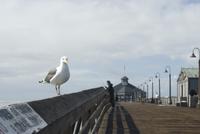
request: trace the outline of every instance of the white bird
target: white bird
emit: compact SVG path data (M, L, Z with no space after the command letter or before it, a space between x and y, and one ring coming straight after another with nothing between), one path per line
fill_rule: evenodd
M61 57L60 61L60 65L56 68L49 71L47 75L43 80L39 81L39 83L49 83L55 85L55 88L58 95L60 95L60 86L64 83L68 81L70 77L70 74L68 64L68 58L66 56L62 56L64 57Z

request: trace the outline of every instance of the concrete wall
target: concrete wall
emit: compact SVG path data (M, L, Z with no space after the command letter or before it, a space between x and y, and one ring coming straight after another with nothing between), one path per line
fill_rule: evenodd
M28 103L47 123L48 125L38 133L41 134L68 134L73 133L73 129L76 122L77 121L81 121L82 125L83 124L85 123L92 113L102 101L104 98L108 97L106 91L101 87L93 89L87 90L81 92L65 95L59 96L52 98L37 101L29 102Z

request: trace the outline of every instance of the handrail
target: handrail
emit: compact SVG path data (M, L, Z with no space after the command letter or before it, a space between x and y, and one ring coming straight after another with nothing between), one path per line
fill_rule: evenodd
M101 112L104 106L109 103L109 96L107 92L103 87L99 87L99 88L92 89L72 94L60 96L44 100L37 101L33 102L29 102L29 105L46 121L48 125L44 128L37 133L39 134L81 134L88 133L92 130L95 125L95 120L99 118Z

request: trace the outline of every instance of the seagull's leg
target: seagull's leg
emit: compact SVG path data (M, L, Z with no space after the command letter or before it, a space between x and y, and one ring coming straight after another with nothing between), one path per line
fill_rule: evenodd
M58 93L60 96L60 85L58 85Z
M57 85L55 85L56 92L58 95L57 89Z

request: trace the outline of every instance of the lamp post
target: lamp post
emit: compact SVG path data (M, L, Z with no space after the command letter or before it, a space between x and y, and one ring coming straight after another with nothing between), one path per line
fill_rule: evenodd
M144 85L143 84L139 85L141 86L141 90L140 92L141 98L141 102L143 98Z
M160 73L158 71L155 76L155 78L158 78L159 90L158 102L159 101L158 103L160 104L161 102L161 91L160 78Z
M192 58L196 58L195 51L197 51L199 55L198 54L199 58L198 65L199 66L199 70L198 83L198 91L197 89L198 97L198 108L200 105L200 49L198 48L194 48L191 56Z
M169 104L171 105L172 104L171 91L171 68L168 64L168 66L166 66L165 71L165 73L169 73Z
M154 96L154 88L153 81L153 77L150 77L149 81L152 82L152 94L151 103L154 103L153 94Z
M143 92L142 93L143 99L145 99L145 83L141 85L143 85Z
M147 87L147 91L146 98L148 102L148 92L149 88L148 90L149 86L148 88L148 82L145 82L145 83Z

